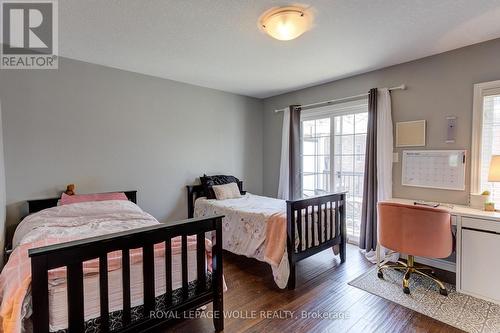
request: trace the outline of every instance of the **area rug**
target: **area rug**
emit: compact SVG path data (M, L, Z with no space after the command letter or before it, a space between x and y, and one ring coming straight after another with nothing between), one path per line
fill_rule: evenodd
M438 289L431 280L417 275L412 275L410 285L411 295L403 294L401 283L403 273L393 270L384 270L384 280L377 277L376 266L366 272L349 283L350 285L371 293L450 325L465 331L475 333L500 333L500 305L475 298L457 292L454 286L447 284L448 296L439 295ZM491 288L500 288L497 284Z

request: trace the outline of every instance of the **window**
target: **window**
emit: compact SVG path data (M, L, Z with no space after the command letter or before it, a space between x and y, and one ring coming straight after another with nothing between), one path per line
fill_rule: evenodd
M366 100L338 104L331 106L303 111L302 116L301 154L302 164L302 196L307 197L340 191L348 191L346 212L347 232L351 242L357 242L359 238L361 215L361 208L363 191L365 153L368 113L368 106Z
M500 155L500 81L482 83L474 85L474 99L472 153L472 168L471 193L480 193L488 189L491 193L491 200L500 206L500 183L492 183L488 182L488 175L491 158L492 155Z

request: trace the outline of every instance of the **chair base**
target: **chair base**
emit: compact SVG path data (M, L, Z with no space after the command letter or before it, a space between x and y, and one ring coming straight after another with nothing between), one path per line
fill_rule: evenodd
M408 255L407 263L399 261L395 264L385 264L379 267L378 266L377 275L379 278L383 278L383 269L391 269L400 270L405 272L403 278L402 282L403 292L406 294L410 294L409 284L410 280L412 274L417 274L421 275L430 279L439 287L439 291L441 295L446 296L448 295L447 291L444 285L440 280L433 276L434 272L432 268L423 266L415 267L414 262L414 256ZM430 274L423 272L425 271L430 271Z

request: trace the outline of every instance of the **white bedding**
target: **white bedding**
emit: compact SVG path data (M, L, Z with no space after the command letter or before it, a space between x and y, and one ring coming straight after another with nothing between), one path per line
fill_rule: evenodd
M194 213L195 217L201 217L216 214L221 214L225 215L222 229L223 249L227 250L233 253L246 256L252 258L265 262L264 256L266 233L266 225L267 221L271 215L282 212L286 212L286 201L282 200L259 196L248 193L240 198L223 200L208 199L203 197L196 200ZM287 284L290 270L286 249L285 254L278 267L271 264L274 279L279 288L285 288Z
M88 202L78 203L53 207L33 214L26 217L17 227L13 237L13 246L16 247L20 244L30 243L48 237L58 236L59 237L68 237L85 238L158 224L159 222L152 216L145 212L132 202L123 200L109 200L111 201Z
M109 201L78 203L50 208L26 217L19 225L15 232L13 242L15 246L34 242L49 237L64 237L85 238L142 227L160 223L155 219L130 201ZM56 279L49 282L50 331L54 331L67 328L67 308L66 279ZM86 320L100 317L99 298L99 278L98 274L84 276L84 307ZM122 310L121 268L108 272L109 288L109 299L110 311ZM143 305L142 262L131 264L130 270L131 276L131 306ZM155 282L156 296L165 293L165 273L164 256L155 255ZM181 273L180 254L172 255L172 272L173 290L181 286ZM188 275L189 281L196 279L196 246L188 246ZM21 313L23 319L27 319L31 314L31 296L29 292L24 299ZM23 321L23 326L29 330L29 322Z

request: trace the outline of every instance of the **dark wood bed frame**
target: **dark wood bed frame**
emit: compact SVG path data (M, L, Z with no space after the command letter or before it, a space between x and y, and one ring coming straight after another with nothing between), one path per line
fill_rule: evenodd
M340 192L296 200L289 200L286 202L287 206L287 249L290 266L290 276L287 284L288 289L295 289L296 281L296 263L317 253L334 246L338 245L340 254L341 263L344 263L346 259L346 245L347 241L346 228L346 216L345 212L346 198L346 192ZM187 187L188 217L192 218L194 215L194 203L197 198L205 196L205 192L202 185L192 185ZM309 227L313 221L309 221L309 217L314 212L317 216L317 221L321 221L316 229ZM309 229L312 234L311 240L315 240L315 232L318 232L319 244L315 245L314 242L309 242ZM295 249L295 236L296 231L300 240L297 249ZM302 230L302 219L304 216L305 230ZM238 185L241 191L243 188L243 183L240 181ZM301 240L305 239L305 245ZM321 228L323 224L326 228ZM331 232L327 235L328 230ZM330 223L329 228L326 227Z
M214 314L213 319L216 332L224 329L223 318L222 228L222 216L212 216L204 218L190 219L171 223L155 225L116 233L37 248L29 250L32 269L32 280L31 285L33 312L32 317L34 333L49 333L49 315L48 270L65 266L67 270L68 324L68 332L84 332L85 327L84 308L83 271L82 262L99 258L100 332L110 332L108 293L108 275L100 273L108 271L107 254L114 251L122 251L122 273L123 295L122 328L112 332L144 332L160 328L173 317L182 316L182 312L196 309L213 301ZM136 321L131 321L130 268L130 249L143 248L143 269L144 293L143 317ZM165 310L177 315L165 316L159 320L150 314L156 310L154 261L154 244L165 242L166 252L165 259L166 279ZM181 300L174 303L172 285L172 264L171 239L181 235ZM187 235L196 235L197 280L191 290L188 281ZM211 279L208 278L205 268L205 232L215 232L216 242L212 249L212 268ZM29 201L29 211L32 213L57 205L57 198ZM130 201L136 203L136 191L125 192Z

